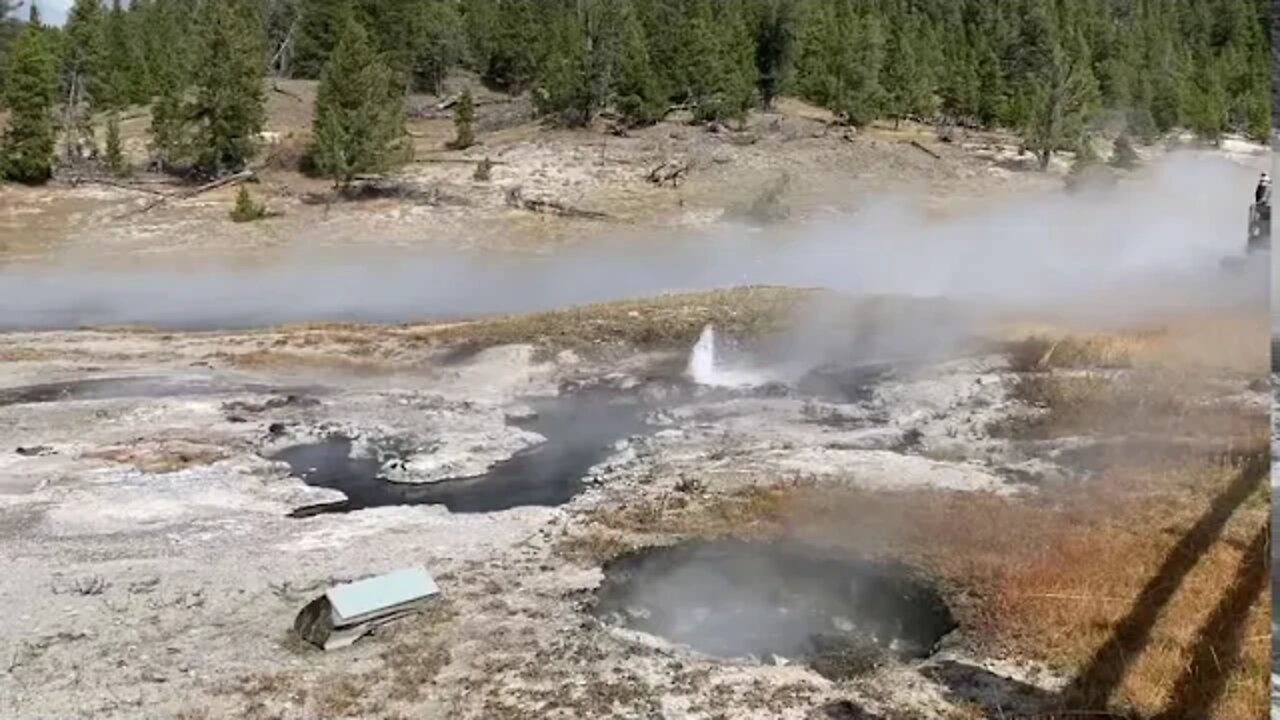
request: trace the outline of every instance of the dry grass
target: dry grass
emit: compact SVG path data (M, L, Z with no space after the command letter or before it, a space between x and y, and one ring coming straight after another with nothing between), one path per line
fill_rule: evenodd
M1204 718L1264 717L1268 704L1269 642L1269 593L1263 587L1253 596L1230 602L1231 588L1240 586L1248 549L1266 523L1266 503L1243 503L1226 519L1220 536L1187 541L1215 498L1243 472L1245 465L1205 460L1176 472L1116 471L1086 486L1054 489L1051 502L926 491L894 494L810 487L760 488L674 508L667 502L601 512L585 536L564 541L561 550L596 562L643 543L642 538L744 536L789 536L822 545L835 545L863 557L904 559L936 576L949 593L969 641L977 650L1044 661L1067 675L1087 672L1089 680L1068 707L1137 712L1149 718L1168 708L1173 692L1222 682L1222 691ZM1131 638L1123 653L1096 655L1146 611L1154 614L1146 641ZM1167 583L1171 592L1161 607L1134 607L1138 598L1159 594ZM1238 659L1231 656L1232 637L1240 639ZM1178 566L1185 576L1175 578L1168 565ZM1266 553L1250 560L1266 564Z
M766 537L778 534L789 515L794 492L799 484L786 486L755 485L731 494L713 496L703 501L691 501L683 495L669 495L652 502L636 502L600 510L591 515L581 532L561 538L555 546L555 553L577 562L599 564L635 549L658 536L693 536L704 538L737 537Z
M705 325L712 322L724 336L745 339L761 338L782 331L790 315L802 301L814 296L815 291L772 287L748 287L730 290L661 296L654 298L588 305L550 312L494 318L440 329L426 328L417 336L443 346L465 345L480 348L509 344L526 343L550 349L570 349L587 354L597 354L608 349L667 349L690 346Z
M1049 702L1053 711L1108 711L1162 719L1266 717L1269 700L1268 488L1269 432L1267 415L1211 399L1202 374L1167 362L1149 363L1144 344L1178 342L1164 334L1118 341L1059 344L1062 354L1041 363L1048 346L1026 352L1036 367L1058 364L1069 368L1108 362L1133 368L1119 373L1093 374L1062 370L1025 374L1014 381L1015 396L1045 411L1034 423L1011 428L1019 437L1059 437L1078 433L1102 438L1146 432L1155 438L1193 434L1204 441L1175 458L1141 456L1103 464L1092 481L1046 485L1035 495L1012 498L936 491L891 493L824 487L800 482L696 500L681 495L597 512L586 536L571 539L564 549L600 559L621 548L678 537L785 536L843 548L862 557L905 559L935 576L948 592L969 642L976 650L1044 661L1075 680L1066 694ZM980 717L999 712L987 706Z
M1173 437L1199 437L1220 441L1224 448L1252 441L1266 428L1265 413L1246 411L1236 404L1197 393L1199 376L1163 371L1155 371L1109 377L1100 375L1030 374L1012 380L1011 393L1013 397L1044 412L1038 416L1016 419L992 430L1000 434L1025 439L1039 439L1079 435L1111 436L1145 434Z
M1147 326L1107 332L1097 332L1078 328L1041 325L1007 327L995 333L998 346L1009 354L1012 369L1019 372L1090 368L1175 368L1265 374L1270 365L1270 319L1268 313L1234 313L1173 316Z
M160 440L120 446L112 446L84 452L84 457L129 465L144 473L169 473L192 467L212 464L230 456L230 452L224 447L180 440Z
M345 347L338 347L332 352L321 351L304 353L265 349L257 350L242 353L215 353L208 358L223 361L235 368L243 370L289 370L308 369L340 372L357 375L375 375L395 371L395 366L375 359L347 356Z

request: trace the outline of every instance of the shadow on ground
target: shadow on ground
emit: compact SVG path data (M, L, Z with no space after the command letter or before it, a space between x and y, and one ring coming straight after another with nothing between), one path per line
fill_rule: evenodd
M1149 580L1125 616L1115 626L1110 637L1068 685L1059 693L1049 693L970 665L952 662L937 664L929 673L957 700L981 706L987 718L1030 720L1055 720L1072 717L1142 719L1138 715L1110 709L1109 704L1131 664L1144 653L1155 624L1194 567L1218 539L1230 518L1268 476L1270 460L1265 452L1239 457L1242 469L1170 551L1160 568ZM1182 675L1174 681L1165 709L1149 720L1199 720L1208 717L1227 687L1228 676L1240 658L1249 611L1265 591L1269 570L1270 523L1259 529L1248 546L1234 577L1199 631Z

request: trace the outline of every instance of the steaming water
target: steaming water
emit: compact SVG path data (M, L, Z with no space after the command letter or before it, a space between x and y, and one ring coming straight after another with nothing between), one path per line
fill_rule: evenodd
M284 239L291 250L271 266L108 270L92 258L73 258L0 266L0 329L57 328L123 323L186 329L232 328L310 321L402 322L545 310L565 305L654 294L675 289L699 289L754 284L820 286L854 294L889 294L991 302L1025 310L1087 307L1106 319L1152 310L1244 305L1261 310L1267 305L1268 268L1251 268L1247 277L1223 275L1219 262L1243 252L1256 171L1219 157L1187 154L1168 157L1133 183L1104 194L1022 196L944 221L932 220L903 197L869 195L858 212L797 224L782 224L754 234L727 224L671 240L620 237L541 256L404 251L378 261L368 254L320 259L305 234Z
M765 371L742 368L729 368L723 367L717 353L716 333L714 327L708 324L703 330L691 351L688 366L688 374L695 383L704 386L726 388L743 388L758 387L768 383L771 379Z
M757 657L811 658L837 648L876 647L905 659L929 656L940 639L958 625L939 593L904 567L855 562L816 548L788 543L769 544L735 541L691 542L673 546L647 548L608 562L592 613L606 621L665 638L709 654L727 658Z

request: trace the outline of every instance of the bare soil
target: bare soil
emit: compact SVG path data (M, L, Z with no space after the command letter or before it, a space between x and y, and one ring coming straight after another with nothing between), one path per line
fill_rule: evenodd
M638 236L702 226L727 217L772 216L776 209L798 218L854 210L872 193L892 190L920 196L931 211L945 212L995 195L1061 186L1066 159L1047 174L1030 171L1030 155L1018 155L1015 139L996 133L970 133L943 144L932 128L911 124L854 130L834 125L828 112L783 98L772 113L754 113L743 125L711 132L674 115L659 125L616 136L602 129L559 131L533 122L527 100L478 93L477 125L479 144L461 152L445 149L455 134L450 113L433 110L440 98L414 97L409 105L423 111L410 121L415 160L393 177L416 192L416 202L393 198L333 204L308 204L304 199L329 192L328 181L304 178L297 170L309 139L314 83L281 80L269 95L268 126L257 167L260 182L250 188L278 216L255 224L235 224L228 217L236 190L227 188L140 212L158 193L176 190L163 177L145 174L148 118L144 109L127 115L121 126L126 153L136 169L133 189L93 184L89 178L71 178L40 189L0 186L0 257L10 264L55 256L105 264L202 263L212 258L235 263L261 263L288 257L290 253L363 252L409 248L478 248L528 251L607 236ZM540 214L509 206L508 194L516 188L524 199L549 201L607 215L603 220ZM664 162L688 166L678 187L655 185L646 178ZM489 180L475 180L476 164L486 158L496 162ZM782 185L777 207L759 208L758 199Z

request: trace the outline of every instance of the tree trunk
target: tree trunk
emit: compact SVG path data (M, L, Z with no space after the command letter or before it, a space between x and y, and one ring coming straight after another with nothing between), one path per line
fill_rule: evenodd
M1046 170L1051 160L1052 150L1048 149L1039 151L1039 167L1041 171Z

